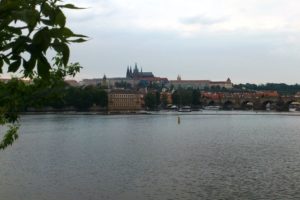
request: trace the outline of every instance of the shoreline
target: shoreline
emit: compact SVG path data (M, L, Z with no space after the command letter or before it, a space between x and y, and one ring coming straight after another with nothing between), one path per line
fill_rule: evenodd
M24 115L101 115L105 116L105 115L109 116L114 115L168 115L177 115L175 116L182 115L220 115L224 116L229 115L241 115L239 116L248 115L271 115L292 116L300 116L300 112L289 112L267 111L236 111L238 110L230 111L222 111L224 110L214 111L205 110L203 111L182 112L172 111L152 111L130 112L105 112L83 111L75 111L59 112L55 111L51 112L22 112L19 114Z

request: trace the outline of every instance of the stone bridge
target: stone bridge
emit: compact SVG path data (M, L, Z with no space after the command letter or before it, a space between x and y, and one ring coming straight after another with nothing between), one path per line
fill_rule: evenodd
M217 99L203 98L202 98L201 102L203 106L207 106L211 105L220 106L224 109L227 110L237 109L238 110L266 110L266 109L282 111L288 111L290 104L294 102L300 102L300 97L287 96L271 97L235 97L225 96Z

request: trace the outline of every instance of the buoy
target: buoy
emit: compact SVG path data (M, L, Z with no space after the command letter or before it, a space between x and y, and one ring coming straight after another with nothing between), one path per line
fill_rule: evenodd
M178 124L180 124L180 117L178 115L177 120Z

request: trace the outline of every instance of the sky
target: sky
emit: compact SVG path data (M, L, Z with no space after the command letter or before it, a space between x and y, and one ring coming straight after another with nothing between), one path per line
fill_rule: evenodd
M79 62L84 67L76 79L89 78L101 78L104 74L108 77L124 77L128 65L133 66L135 62L145 71L152 71L156 76L174 79L179 75L184 79L205 79L218 81L225 80L230 77L233 83L253 83L282 82L292 84L300 82L300 0L294 0L148 0L69 0L65 3L71 3L87 9L81 10L65 10L67 18L67 24L75 32L90 36L89 42L71 45L71 62Z

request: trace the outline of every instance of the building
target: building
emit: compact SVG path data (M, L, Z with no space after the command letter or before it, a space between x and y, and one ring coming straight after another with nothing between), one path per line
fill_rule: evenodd
M222 88L231 89L233 88L233 85L230 79L229 78L225 81L219 81L201 80L183 80L182 81L181 76L178 75L177 80L170 80L169 85L169 87L173 86L176 89L180 87L183 88L203 89L205 88L218 87Z
M226 81L210 81L209 86L210 87L218 87L222 88L231 89L233 88L233 85L229 77Z
M12 79L9 78L0 78L0 82L7 83Z
M175 88L173 89L184 88L188 88L199 89L203 89L210 86L209 85L210 81L208 80L182 80L180 75L178 75L177 80L170 80L169 85L169 87L173 86Z
M133 70L132 71L131 65L129 68L129 66L127 67L126 78L129 79L137 79L150 78L154 78L154 76L152 72L143 72L141 67L140 72L137 65L137 63L135 63L135 66Z
M112 90L112 91L108 93L108 111L111 112L133 112L138 111L142 109L142 101L143 97L142 93L136 91L126 90Z
M161 92L160 95L160 99L163 104L165 100L168 106L169 103L170 104L174 103L173 102L172 99L172 93L170 92Z
M143 85L149 85L154 83L162 86L166 85L169 82L167 78L163 77L164 78L153 76L155 75L151 72L143 72L142 67L140 70L138 67L136 62L135 65L135 66L133 70L132 70L131 66L127 67L126 78L126 79L133 80L134 80L134 85L132 86L138 86L141 82L145 84Z
M79 85L79 83L75 80L64 80L64 82L70 86L74 87L78 87Z
M103 79L97 78L93 78L95 79L82 79L84 80L80 81L80 85L86 86L89 85L94 85L92 86L100 85L102 80Z
M276 91L256 91L255 94L255 96L260 98L269 97L273 97L278 98L280 96L278 92Z

